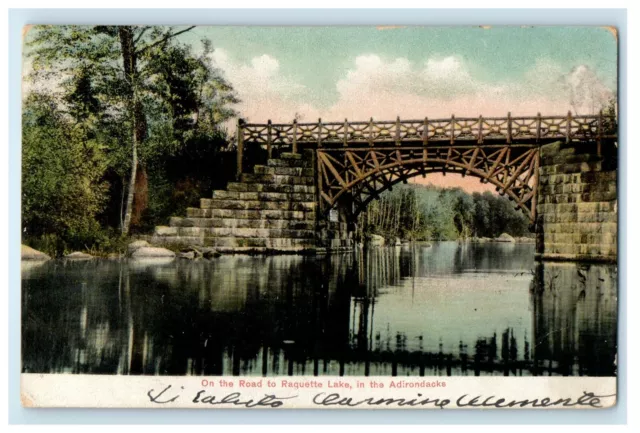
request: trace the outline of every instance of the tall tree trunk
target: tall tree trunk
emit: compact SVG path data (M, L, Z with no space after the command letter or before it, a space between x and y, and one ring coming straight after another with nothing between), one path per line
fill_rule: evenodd
M125 209L125 214L122 229L122 234L127 235L129 232L130 225L133 207L133 203L136 180L136 174L138 162L137 153L137 140L135 130L135 119L134 122L134 129L132 145L132 157L130 178Z
M144 213L148 206L148 175L145 166L139 163L136 174L136 179L132 209L132 214L130 224L134 226L141 224Z
M130 26L119 26L118 31L121 46L124 70L129 94L130 102L129 106L132 123L132 142L131 165L129 184L125 206L125 213L121 230L125 236L129 233L133 209L133 204L136 187L136 178L138 166L138 146L144 140L146 133L146 120L143 113L142 106L138 99L138 80L137 59L134 38L133 28Z

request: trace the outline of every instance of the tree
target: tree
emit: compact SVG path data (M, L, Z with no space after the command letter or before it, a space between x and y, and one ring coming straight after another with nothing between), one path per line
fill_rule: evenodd
M22 185L22 225L25 234L37 238L49 233L56 233L76 247L82 246L85 240L97 230L98 224L95 217L103 210L106 199L106 186L101 178L105 162L102 147L82 124L75 124L64 118L57 109L55 100L49 96L34 94L25 99L22 126L23 130ZM64 246L55 246L58 250Z
M357 235L361 239L373 233L381 235L390 240L397 238L420 240L451 240L467 238L471 236L484 237L496 237L505 232L515 236L522 236L528 233L528 220L521 211L515 209L506 197L497 196L489 192L469 194L459 188L440 188L432 186L408 185L382 193L379 201L372 202L358 217L358 227L363 231Z
M94 116L103 131L109 131L119 142L110 148L110 158L114 169L123 179L128 178L128 186L123 197L121 228L123 234L129 234L136 195L142 200L142 193L136 190L140 169L145 179L145 163L149 158L173 152L196 134L206 133L214 123L216 127L234 112L222 105L237 102L229 85L216 74L208 59L211 44L205 40L203 54L199 56L192 55L191 48L176 41L178 36L191 30L193 26L179 29L155 26L36 26L33 37L28 42L29 54L33 60L34 81L55 78L61 83L56 90L67 103L67 114L79 121L88 113ZM85 111L74 111L73 104L81 101ZM150 137L150 131L155 131L159 137Z
M473 197L459 189L455 189L453 192L455 196L453 203L454 221L459 237L466 238L470 237L472 234L473 220L475 209Z

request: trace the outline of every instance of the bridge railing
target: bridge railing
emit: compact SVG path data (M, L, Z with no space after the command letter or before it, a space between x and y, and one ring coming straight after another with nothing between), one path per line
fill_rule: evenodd
M602 114L575 116L570 112L565 116L546 116L512 117L510 113L505 117L450 118L436 119L402 120L398 117L395 121L360 121L324 122L320 119L314 123L273 123L269 121L263 124L238 122L238 172L241 173L244 144L258 145L265 149L270 158L274 148L286 148L296 154L300 146L317 148L330 147L405 145L438 145L471 142L480 144L494 142L546 143L561 140L599 141L609 138L616 138L616 117Z

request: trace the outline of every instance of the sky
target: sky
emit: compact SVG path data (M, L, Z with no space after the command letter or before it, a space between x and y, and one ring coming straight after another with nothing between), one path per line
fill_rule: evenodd
M233 86L241 101L235 108L247 122L289 122L296 118L302 122L357 120L391 120L397 117L414 119L447 117L506 116L508 111L514 115L564 115L570 110L575 114L594 114L617 93L617 41L614 32L604 27L351 27L277 27L203 26L181 35L179 40L193 45L195 51L202 50L202 38L210 40L214 49L211 55L211 62ZM490 187L470 178L430 176L416 181L449 186L461 185L468 190L488 191Z
M372 117L380 119L437 117L506 115L509 110L515 115L542 114L565 114L569 109L582 115L595 111L616 92L617 68L617 41L608 29L597 27L377 27L198 27L184 37L184 41L196 44L204 37L210 39L214 48L212 60L234 86L243 102L238 107L243 117L250 121L291 121L296 114L304 121L317 121L318 117L334 120L351 119L366 120Z
M331 121L376 119L415 118L460 117L522 115L561 115L570 110L575 114L597 113L617 92L617 40L611 29L599 27L198 27L183 37L183 41L198 45L202 38L210 39L213 46L212 60L234 87L241 101L236 108L248 122L290 122L295 116L302 122ZM477 179L454 176L415 177L414 182L450 186L459 186L468 191L493 191L493 187L479 183Z

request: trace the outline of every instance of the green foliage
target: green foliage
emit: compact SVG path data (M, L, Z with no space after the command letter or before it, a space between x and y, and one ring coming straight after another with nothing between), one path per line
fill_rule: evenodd
M72 247L80 247L92 238L93 234L100 229L95 217L104 209L106 186L100 178L106 166L103 148L82 125L74 123L65 118L58 112L55 101L49 97L41 95L29 95L24 104L23 119L22 197L23 236L39 238L46 236L48 245L56 245L56 252L60 253L64 244L44 235L54 234Z
M618 127L617 120L617 99L613 98L609 100L609 101L606 107L602 111L603 115L606 116L603 121L602 127L604 134L612 135L617 134Z
M221 183L221 179L211 180L211 164L206 171L202 164L211 162L228 143L223 123L236 114L231 106L238 102L232 88L210 62L211 42L202 40L203 50L196 54L190 45L180 43L176 36L191 29L156 26L34 26L27 36L26 49L33 71L27 79L35 85L25 103L24 128L24 172L37 174L24 179L23 220L28 238L41 241L58 252L67 248L100 248L113 244L115 229L122 224L126 191L132 171L132 149L136 140L138 166L142 166L149 181L149 206L137 231L165 223L171 212L183 213L186 206L193 205L205 190ZM195 188L177 198L175 190L186 182ZM125 29L131 37L129 47L124 47L122 33Z
M473 193L474 213L473 222L474 220L474 236L481 237L496 237L503 233L507 233L513 236L526 236L529 232L529 221L521 211L515 209L513 203L509 201L506 197L497 196L488 192L481 193Z
M508 199L486 192L469 194L458 188L443 189L431 186L405 185L383 193L380 200L370 203L366 210L358 216L358 237L363 238L375 233L389 239L399 238L409 240L450 240L473 237L496 237L505 232L515 236L529 235L528 220L521 212L516 210Z

